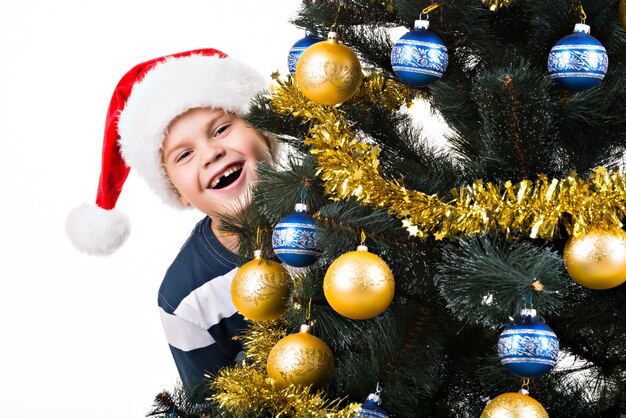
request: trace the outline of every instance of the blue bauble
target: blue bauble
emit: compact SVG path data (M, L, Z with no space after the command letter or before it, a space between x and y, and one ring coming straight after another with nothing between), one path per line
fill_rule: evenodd
M296 68L297 63L300 56L304 51L305 49L314 44L321 41L323 41L326 39L315 36L307 30L305 37L295 42L289 51L288 58L288 69L291 74L295 74Z
M389 418L389 415L379 406L382 402L380 396L374 394L370 394L367 399L367 401L362 404L355 418L364 418L368 417L373 418Z
M307 267L314 263L319 257L321 252L318 248L318 236L314 218L306 212L306 205L302 204L296 204L295 212L281 219L276 226L273 232L272 239L272 243L274 251L279 259L284 263L290 266L297 267Z
M428 30L429 21L425 20L416 20L414 29L401 37L394 45L391 54L391 62L393 70L397 77L405 84L416 87L423 87L429 85L443 76L448 64L448 51L442 40L436 35Z
M559 351L559 341L552 329L544 323L536 318L536 313L534 309L522 310L522 320L518 323L508 326L500 336L498 344L498 353L502 364L508 371L522 378L536 378L547 373L555 366Z
M596 86L604 77L608 69L608 56L605 48L597 39L590 35L590 26L583 24L576 24L573 34L568 35L559 40L552 48L548 58L548 70L557 85L572 91L584 90Z

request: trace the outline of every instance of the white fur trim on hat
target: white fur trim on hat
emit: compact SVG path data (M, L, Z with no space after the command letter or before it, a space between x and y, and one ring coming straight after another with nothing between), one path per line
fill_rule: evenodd
M66 233L77 250L94 255L110 255L124 243L130 234L130 223L128 217L123 213L118 210L106 210L94 205L85 203L70 212L66 220Z
M204 107L219 108L241 115L248 111L250 102L254 95L268 85L260 74L252 67L231 58L220 58L216 56L193 55L179 58L169 58L158 64L134 85L126 104L120 115L118 124L119 142L122 155L127 165L131 167L144 179L152 190L166 203L179 208L183 207L165 175L160 152L166 129L175 118L191 109Z

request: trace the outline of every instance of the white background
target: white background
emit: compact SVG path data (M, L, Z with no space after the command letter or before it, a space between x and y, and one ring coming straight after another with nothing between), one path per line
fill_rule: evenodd
M274 71L287 72L286 56L291 45L305 33L288 22L299 6L299 1L240 0L234 1L111 0L98 2L70 0L3 1L0 6L0 188L2 195L0 226L0 414L4 417L145 417L157 392L174 388L178 376L161 327L155 297L164 272L200 215L196 211L179 212L165 207L131 171L117 206L130 217L133 230L128 242L113 256L102 258L77 253L63 234L66 214L81 202L94 202L100 167L104 121L111 94L120 77L135 64L164 54L205 47L217 48L242 61L255 65L267 78Z

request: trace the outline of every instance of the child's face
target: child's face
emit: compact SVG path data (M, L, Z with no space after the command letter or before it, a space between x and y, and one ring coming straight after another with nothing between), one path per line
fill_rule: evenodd
M236 115L226 113L220 109L198 108L190 110L173 121L169 128L162 145L162 153L165 170L173 185L179 193L181 202L185 205L191 205L197 209L215 218L247 203L251 186L255 184L257 179L255 168L257 161L269 161L270 156L266 139L260 132L248 125Z

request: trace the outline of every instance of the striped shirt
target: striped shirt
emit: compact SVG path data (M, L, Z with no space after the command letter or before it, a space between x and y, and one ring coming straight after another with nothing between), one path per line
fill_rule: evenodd
M159 290L158 305L167 340L184 387L188 390L200 383L206 373L215 373L222 367L233 364L236 357L242 350L241 342L231 339L246 327L246 320L237 312L230 295L230 287L232 279L238 268L237 256L223 246L211 230L211 219L205 216L194 228L190 236L167 271Z

